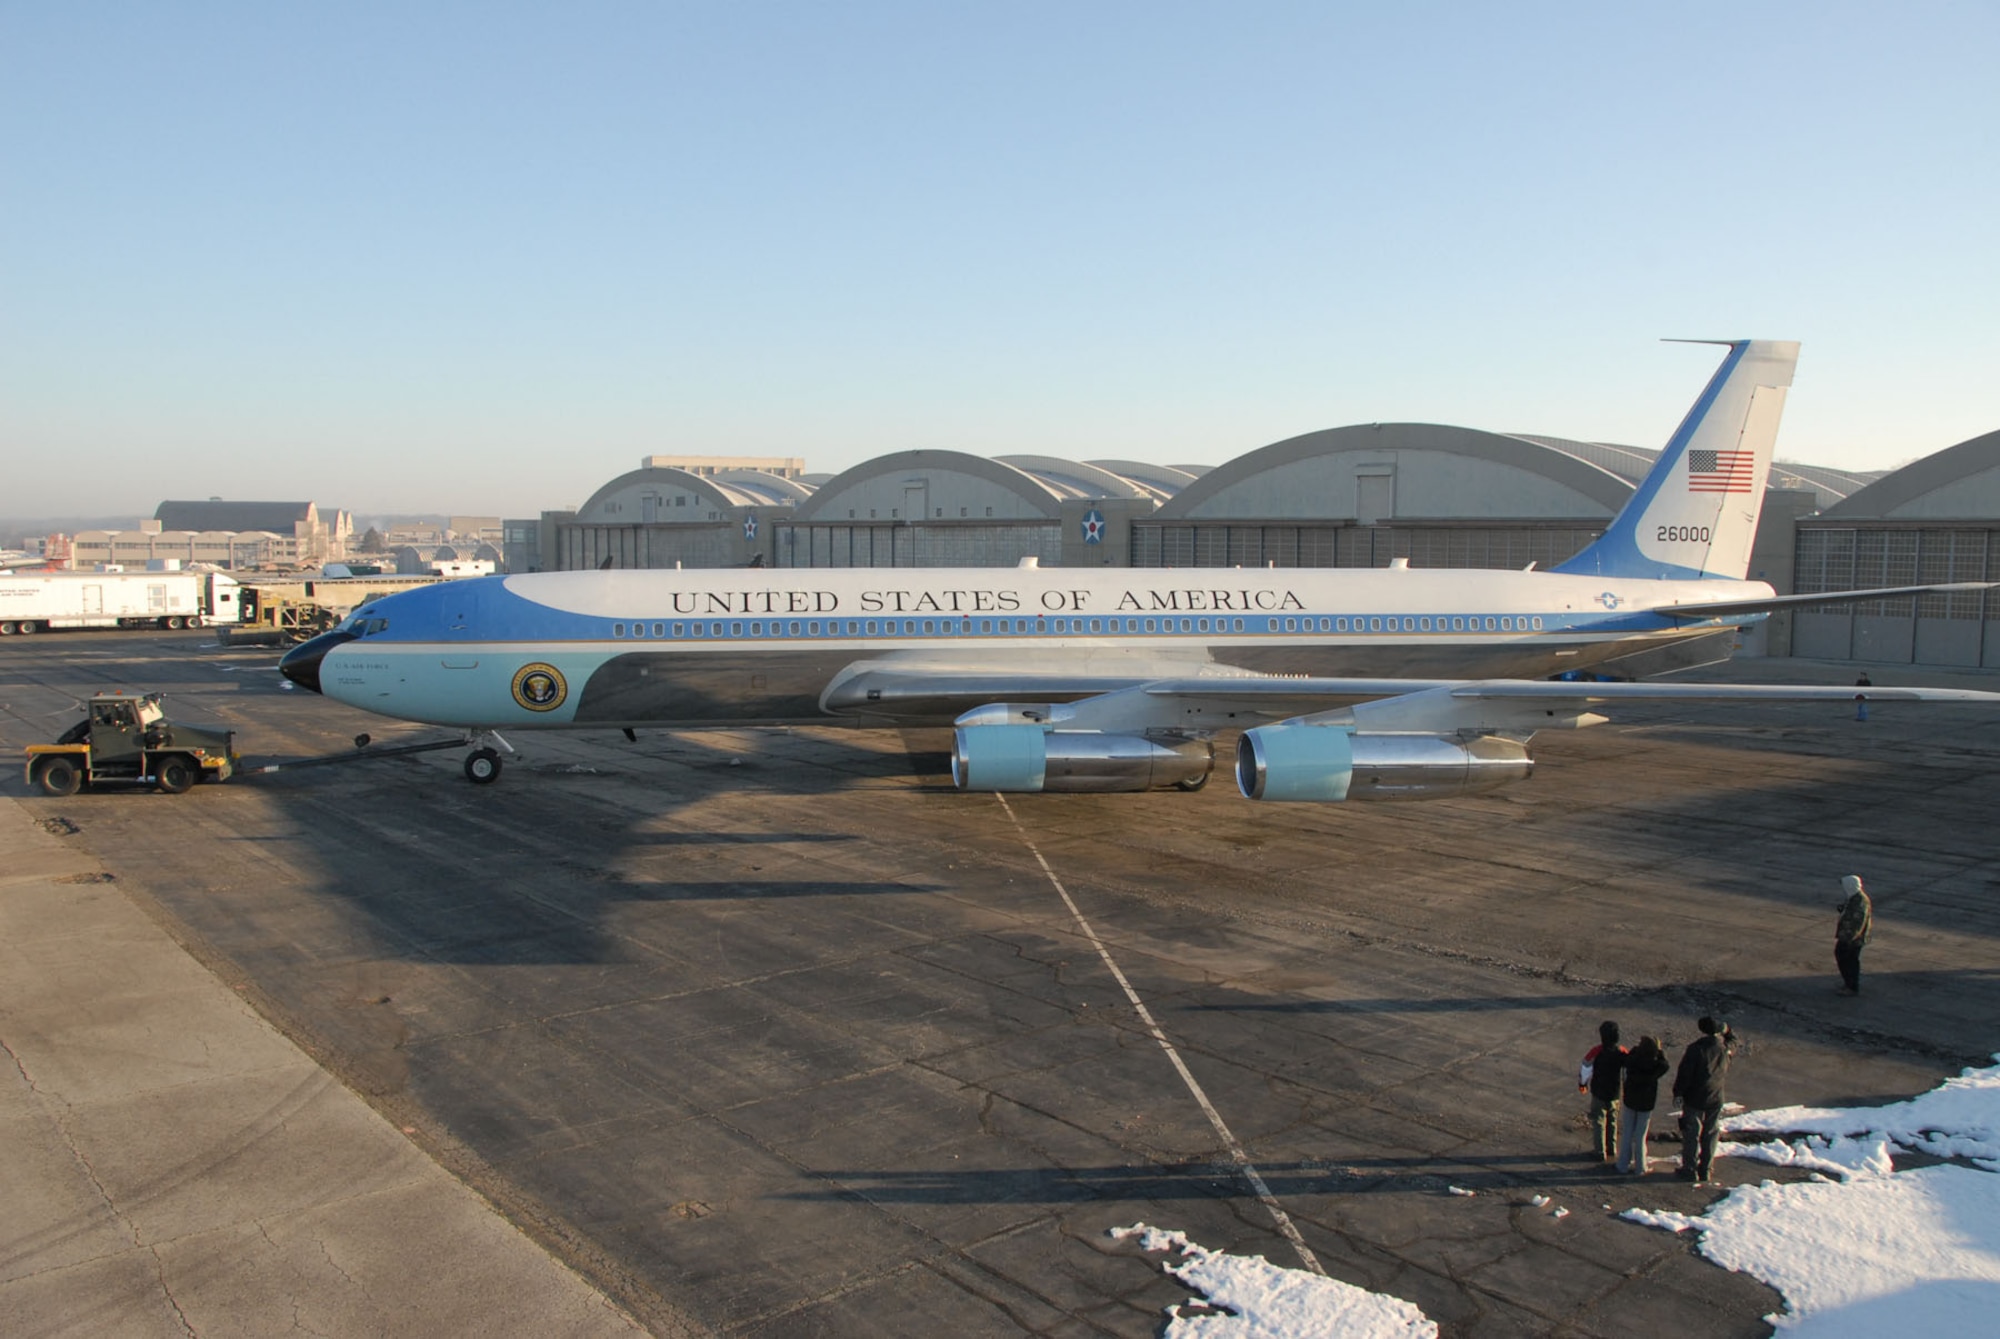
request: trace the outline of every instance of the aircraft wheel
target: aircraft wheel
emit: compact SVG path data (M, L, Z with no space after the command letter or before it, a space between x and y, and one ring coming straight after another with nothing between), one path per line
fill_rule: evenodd
M468 754L464 762L464 770L468 779L475 784L486 785L498 781L502 768L502 761L498 752L490 748L480 748Z
M1210 778L1210 773L1205 773L1199 777L1181 781L1175 783L1176 789L1189 793L1197 792L1201 790L1207 785Z
M81 775L73 761L66 757L57 756L44 759L37 769L36 782L47 796L59 798L72 796L80 789Z
M156 784L161 791L170 794L182 794L192 788L199 774L198 768L186 755L167 755L159 760L155 767Z

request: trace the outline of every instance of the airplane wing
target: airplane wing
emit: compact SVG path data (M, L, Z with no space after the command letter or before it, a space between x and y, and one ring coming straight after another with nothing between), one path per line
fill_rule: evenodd
M955 725L1034 724L1056 729L1118 733L1181 732L1197 734L1274 722L1351 725L1363 730L1530 733L1597 723L1592 707L1639 701L1846 702L1857 694L1852 686L1518 680L1464 680L1266 675L1208 666L1148 678L1145 667L1081 663L1037 673L965 666L944 661L906 662L884 659L852 665L822 701L838 714L877 714L909 721L950 719ZM1960 689L1868 687L1869 700L2000 703L2000 693Z
M1582 682L1533 680L1429 681L1283 678L1223 686L1212 681L1170 681L1145 685L1143 694L1173 700L1185 715L1190 707L1225 706L1245 715L1275 715L1258 704L1295 703L1317 697L1322 705L1316 710L1293 714L1284 724L1337 725L1379 732L1500 733L1525 737L1539 730L1582 727L1605 720L1591 709L1635 702L1848 702L1863 694L1872 702L1950 702L2000 705L2000 693L1966 689L1868 686L1863 692L1846 685L1734 684L1678 682ZM1093 716L1092 699L1070 705L1077 719Z
M1756 599L1656 606L1649 611L1663 616L1701 618L1740 613L1771 612L1793 607L1856 602L1930 594L1978 592L1994 588L2000 583L1984 581L1947 583L1768 597Z
M1241 793L1256 800L1416 799L1470 794L1520 780L1532 769L1526 741L1542 730L1581 728L1606 721L1594 708L1632 702L1848 702L1854 700L2000 704L2000 694L1966 689L1658 682L1602 683L1535 680L1394 680L1213 674L1154 680L1068 701L989 700L957 717L952 776L963 790L1142 790L1170 783L1191 790L1205 782L1213 759L1208 737L1224 727L1241 729L1235 770Z

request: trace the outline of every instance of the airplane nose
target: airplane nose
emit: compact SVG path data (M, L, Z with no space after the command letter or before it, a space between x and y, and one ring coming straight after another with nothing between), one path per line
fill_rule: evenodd
M320 666L326 654L336 647L352 640L353 634L335 631L321 634L291 649L280 659L279 668L282 675L293 683L317 693L321 693Z

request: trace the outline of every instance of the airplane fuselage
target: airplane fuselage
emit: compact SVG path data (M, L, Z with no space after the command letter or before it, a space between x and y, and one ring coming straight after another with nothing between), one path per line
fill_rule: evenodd
M941 724L997 695L1018 701L1063 701L1165 678L1236 674L1434 678L1539 678L1753 620L1756 616L1674 618L1655 611L1666 606L1769 596L1766 584L1713 579L1669 581L1528 572L1400 569L752 569L549 573L459 580L365 605L317 650L315 687L340 701L396 718L481 729L775 724L853 717L858 723ZM868 695L871 666L926 678L937 691L888 700Z

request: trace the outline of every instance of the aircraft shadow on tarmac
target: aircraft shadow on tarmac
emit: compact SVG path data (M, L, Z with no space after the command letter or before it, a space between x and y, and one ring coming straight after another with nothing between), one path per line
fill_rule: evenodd
M1696 1038L1692 1020L1704 1013L1733 1020L1743 1035L1740 1053L1749 1064L1760 1038L1787 1037L1824 1041L1830 1036L1957 1065L1990 1064L1991 1034L1984 1021L2000 1014L2000 969L1865 971L1863 995L1857 999L1839 997L1829 951L1824 974L1739 978L1608 991L1595 986L1564 994L1271 1001L1264 999L1182 1005L1179 1011L1285 1015L1299 1018L1380 1015L1489 1014L1520 1010L1574 1011L1615 1016L1624 1011L1628 1040L1640 1033L1628 1016L1635 1009L1688 1021L1660 1030L1660 1040L1673 1053ZM1898 1100L1908 1094L1858 1097L1832 1105Z
M1043 1204L1240 1199L1243 1193L1242 1171L1232 1163L1196 1162L1187 1164L984 1170L936 1169L813 1169L809 1174L825 1184L820 1188L775 1193L772 1198L806 1202L857 1199L880 1204ZM1273 1194L1279 1198L1395 1192L1450 1193L1450 1187L1473 1190L1603 1184L1612 1178L1599 1161L1585 1153L1569 1161L1541 1154L1487 1156L1465 1161L1425 1155L1296 1162L1257 1162L1255 1167ZM1677 1138L1652 1151L1656 1178L1662 1175L1661 1159L1678 1154Z

